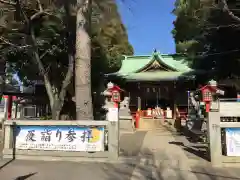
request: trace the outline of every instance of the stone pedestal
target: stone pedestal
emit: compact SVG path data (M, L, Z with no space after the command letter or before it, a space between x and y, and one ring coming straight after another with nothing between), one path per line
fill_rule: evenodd
M124 97L123 101L121 103L120 101L119 114L120 118L122 115L124 117L131 116L130 110L129 107L129 97Z

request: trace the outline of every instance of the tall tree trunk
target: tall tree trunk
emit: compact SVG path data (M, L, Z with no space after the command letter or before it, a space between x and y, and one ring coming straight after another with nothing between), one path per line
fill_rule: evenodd
M86 30L86 20L83 12L85 8L86 8L88 4L88 0L78 0L77 2L77 6L76 29L76 43L75 66L75 85L76 107L76 111L77 119L80 120L89 120L93 119L92 94L91 96L91 41L89 35Z
M51 106L52 118L52 120L60 120L60 114L62 107L59 106L61 106L59 100L54 100L53 106Z
M62 114L60 114L64 103L64 99L58 96L55 96L53 103L54 104L51 104L52 119L55 120L60 120L60 115Z

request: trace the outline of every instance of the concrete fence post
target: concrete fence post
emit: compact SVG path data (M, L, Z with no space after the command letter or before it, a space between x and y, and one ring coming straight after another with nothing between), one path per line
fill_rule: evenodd
M12 144L13 140L13 130L10 125L6 125L8 126L5 126L4 131L4 148L9 149L13 148L13 142Z
M119 156L119 121L115 122L113 122L109 121L108 129L109 135L108 134L109 142L108 149L110 154L109 154L111 159L116 160Z
M108 128L108 147L109 155L111 159L116 160L119 156L119 109L115 107L114 108L114 104L109 104L107 108L108 112L107 113Z
M221 166L222 164L222 150L221 135L220 118L220 113L218 112L209 112L208 117L208 138L210 154L210 158L212 166Z

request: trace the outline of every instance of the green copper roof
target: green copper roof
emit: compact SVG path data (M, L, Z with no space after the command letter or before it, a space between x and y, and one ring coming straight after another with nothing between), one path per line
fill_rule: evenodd
M194 79L195 76L194 75L190 73L178 72L142 72L140 73L134 73L124 76L123 78L128 80L129 81L170 81L182 79Z
M120 69L117 73L117 74L122 75L127 75L127 74L136 72L147 65L151 62L153 57L151 56L125 56L125 58L122 62L122 65Z
M125 56L125 58L122 62L122 65L120 69L116 74L121 75L126 75L130 73L134 73L139 71L156 60L161 64L163 64L176 71L180 71L184 72L191 71L191 68L189 68L184 57L176 55L168 55L157 53L153 53L153 55L149 56Z
M185 74L188 74L193 71L187 64L186 58L182 56L178 55L170 54L161 54L157 52L155 52L151 55L145 56L125 56L125 58L122 62L122 65L119 71L111 74L106 75L109 76L118 76L131 81L142 81L140 80L147 81L152 81L171 80L175 80L188 75ZM164 70L149 71L145 69L147 69L157 61L157 63L168 69L166 71Z
M185 72L193 70L188 66L188 65L186 61L187 60L186 57L175 55L164 55L164 54L160 56L162 61L169 66L174 68L178 71L182 71Z

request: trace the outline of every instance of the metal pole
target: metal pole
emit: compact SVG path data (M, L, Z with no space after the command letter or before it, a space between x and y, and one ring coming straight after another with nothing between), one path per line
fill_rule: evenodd
M190 97L190 91L187 91L188 103L187 112L189 115L189 111L190 107L189 109L190 103L189 99Z

